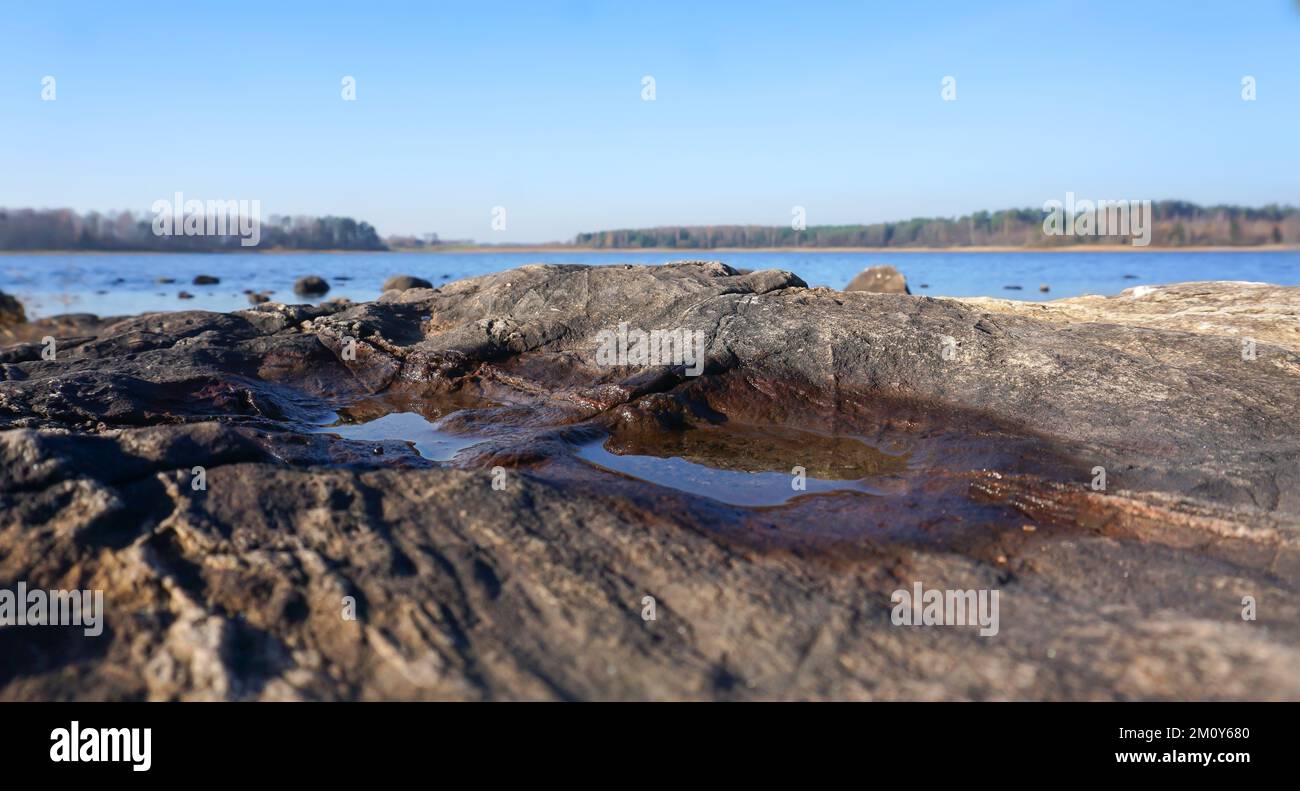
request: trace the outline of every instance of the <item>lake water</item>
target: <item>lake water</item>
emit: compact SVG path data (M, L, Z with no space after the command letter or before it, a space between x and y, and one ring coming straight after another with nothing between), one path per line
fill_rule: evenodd
M600 252L548 251L544 252L433 253L80 254L0 254L0 289L24 300L30 318L75 311L109 315L180 309L234 310L249 306L243 290L271 290L276 301L304 302L291 291L295 278L312 274L324 277L332 287L326 298L374 299L388 275L409 274L426 278L435 284L534 263L579 263L599 265L622 263L662 263L690 258L720 260L741 269L779 268L795 272L810 284L841 288L856 274L870 265L891 264L904 273L914 293L935 296L990 296L1034 300L1091 294L1113 295L1130 286L1197 280L1245 280L1300 286L1300 252L1216 252L1066 253L732 252ZM221 278L219 285L195 286L191 280L201 273ZM181 290L194 294L193 300L178 299ZM161 285L158 278L173 278L175 283ZM1050 293L1039 293L1041 284L1049 285Z

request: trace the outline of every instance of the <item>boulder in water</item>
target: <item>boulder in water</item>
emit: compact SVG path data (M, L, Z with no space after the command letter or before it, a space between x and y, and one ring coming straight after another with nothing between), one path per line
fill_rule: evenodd
M388 291L393 290L402 291L413 288L432 288L432 283L422 278L409 275L397 275L389 278L383 284L382 291Z
M301 277L294 283L294 292L299 295L305 296L320 295L327 293L330 289L329 283L319 276L312 276Z
M844 289L845 292L858 291L878 293L910 294L905 278L897 269L889 265L880 265L867 268L852 279Z

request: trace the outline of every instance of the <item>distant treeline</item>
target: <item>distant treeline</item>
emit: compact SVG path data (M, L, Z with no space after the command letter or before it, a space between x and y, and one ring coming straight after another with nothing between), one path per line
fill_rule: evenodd
M749 225L679 226L580 233L570 245L598 249L659 248L695 249L726 248L866 247L877 248L999 246L1037 248L1072 245L1125 244L1127 239L1115 236L1047 235L1043 227L1047 212L1033 209L1015 209L992 212L983 211L958 218L924 218L867 225L813 226L797 231L790 227ZM261 224L256 247L242 246L237 223L230 223L230 233L219 235L156 235L152 215L134 215L130 212L80 215L70 210L0 209L0 250L51 250L195 252L267 249L334 250L441 249L471 242L440 240L435 233L417 237L394 236L382 240L370 224L345 217L271 217ZM1300 245L1300 208L1273 205L1257 208L1224 205L1205 207L1182 201L1153 202L1154 225L1150 238L1151 246L1163 247Z
M958 218L916 218L911 220L867 225L811 226L799 232L790 227L749 225L681 226L618 230L579 234L574 241L575 246L595 248L678 248L682 249L790 247L956 247L977 246L1046 247L1085 244L1122 244L1127 242L1114 236L1052 236L1044 233L1043 224L1048 212L1032 209L1014 209L992 212L983 211ZM1151 207L1155 219L1150 246L1180 247L1201 246L1249 246L1271 244L1300 244L1300 208L1273 206L1250 208L1226 205L1205 207L1182 201L1155 201Z
M472 240L442 240L437 233L427 233L419 237L408 235L390 235L384 238L385 243L391 250L416 251L435 251L445 247L470 246L474 244Z
M312 250L386 250L386 246L370 224L345 217L271 217L260 224L260 238L257 247L242 247L237 222L230 223L230 232L222 235L158 235L154 232L152 215L137 216L129 212L102 214L94 212L83 215L67 210L0 209L0 250L67 250L177 252L244 251L270 248Z

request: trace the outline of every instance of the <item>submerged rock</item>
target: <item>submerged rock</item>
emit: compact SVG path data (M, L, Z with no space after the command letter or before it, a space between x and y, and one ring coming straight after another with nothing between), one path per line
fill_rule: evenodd
M888 265L880 265L867 268L853 278L843 290L847 292L858 291L876 293L911 294L903 275L895 267Z
M213 276L200 274L200 275L195 276L192 282L193 285L212 285L220 283L220 278Z
M1186 284L1094 305L951 300L813 289L787 271L740 272L716 261L661 266L530 266L356 304L264 305L228 314L188 311L66 324L57 360L44 360L35 340L0 347L0 579L104 589L110 628L98 638L0 628L0 698L208 699L1300 698L1300 354L1250 306L1283 323L1300 308L1300 289L1241 284ZM613 473L576 455L592 445L630 461L679 458L701 470L769 474L787 498L798 475L859 484L756 509L709 496L707 477L688 486ZM970 628L894 626L892 593L918 582L931 589L1000 591L1001 621L994 637ZM678 330L702 341L703 374L687 377L685 360L641 364L601 357L602 339L618 332ZM429 438L331 431L328 423L375 424L394 412L427 420ZM1189 305L1216 306L1200 331L1185 331ZM413 445L449 437L456 452L437 458ZM1242 597L1259 601L1257 621L1242 620ZM1244 331L1257 339L1250 360L1240 353Z

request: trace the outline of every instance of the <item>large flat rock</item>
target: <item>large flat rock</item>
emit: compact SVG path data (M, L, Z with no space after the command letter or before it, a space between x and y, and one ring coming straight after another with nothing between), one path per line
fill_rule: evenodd
M1300 699L1300 358L1294 343L1295 289L1224 283L1169 286L1168 296L1059 301L1044 307L812 289L785 271L740 272L713 261L657 267L532 266L352 305L262 306L226 315L194 311L48 324L60 351L48 361L33 338L0 349L0 586L104 589L108 624L100 638L57 627L0 627L0 698L301 699L797 698ZM575 451L605 437L613 450L678 447L684 435L743 428L745 443L690 450L689 456L739 468L834 470L854 437L905 461L861 491L806 495L772 507L733 506L721 489L663 487L583 463ZM965 627L894 626L891 593L919 582L927 588L999 590L1001 628L991 637ZM602 365L599 339L617 326L702 332L707 364L697 378L682 365ZM337 439L320 426L408 411L439 419L438 430L483 441L450 460L421 455L401 438ZM1257 601L1257 621L1241 619L1243 596ZM1242 336L1256 339L1254 359L1242 359ZM643 620L644 596L655 598L656 620ZM1095 467L1106 468L1106 488L1094 489ZM194 488L194 467L203 466L206 488Z

